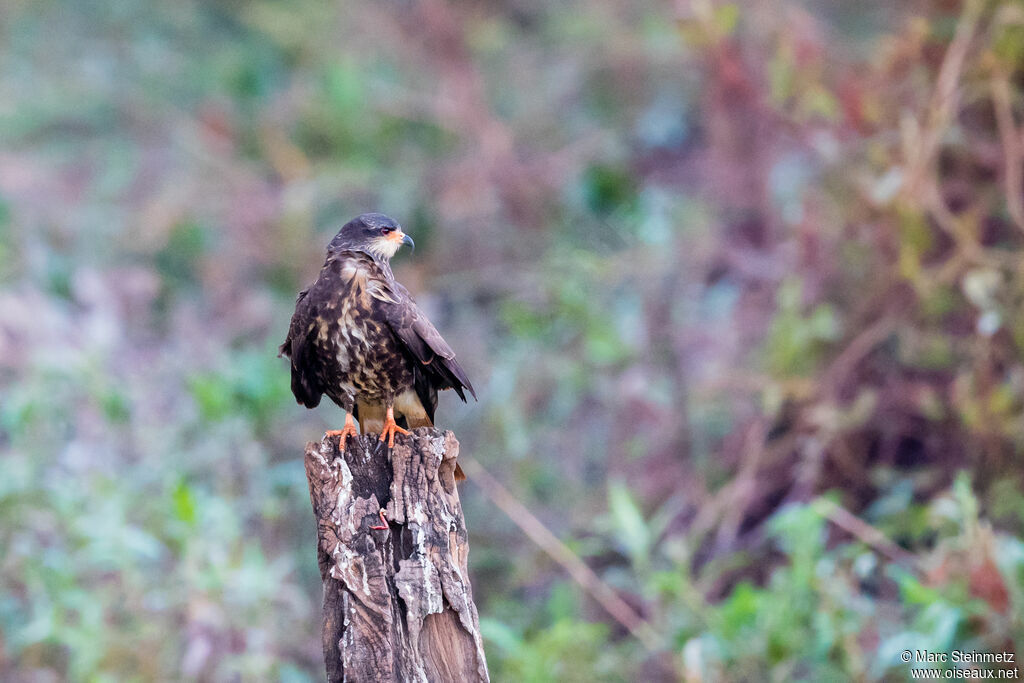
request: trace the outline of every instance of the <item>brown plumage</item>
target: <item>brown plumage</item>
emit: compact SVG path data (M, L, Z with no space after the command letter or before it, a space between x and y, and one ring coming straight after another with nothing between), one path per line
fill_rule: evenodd
M355 431L350 415L356 416L364 433L381 431L381 440L393 445L395 431L433 425L438 390L454 389L464 402L466 389L475 397L474 389L451 348L413 300L408 291L395 280L388 261L402 244L413 244L395 221L381 214L364 214L346 224L328 246L327 259L316 281L299 294L287 337L279 351L291 359L292 390L298 402L309 408L317 407L324 393L346 412L346 428L337 432L344 439Z

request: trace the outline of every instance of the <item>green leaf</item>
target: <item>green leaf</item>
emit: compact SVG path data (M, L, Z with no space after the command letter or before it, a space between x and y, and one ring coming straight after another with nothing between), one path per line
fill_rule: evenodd
M641 567L646 566L649 556L651 537L648 526L639 507L628 488L621 481L611 481L609 485L609 507L620 541L626 548L631 560L635 567Z
M187 483L182 480L177 483L171 495L173 504L173 509L177 518L190 526L194 526L196 519L196 501L195 497Z

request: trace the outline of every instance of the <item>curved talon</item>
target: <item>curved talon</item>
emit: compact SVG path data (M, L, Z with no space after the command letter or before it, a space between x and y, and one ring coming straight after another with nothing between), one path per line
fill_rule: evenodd
M356 428L354 420L351 414L346 412L345 424L341 430L329 430L325 432L325 438L337 436L340 437L339 444L340 449L344 451L348 436L358 436L358 432Z
M379 515L383 526L374 526L368 527L372 530L385 530L389 529L388 521L385 516L386 509L380 508Z
M397 433L408 435L411 431L399 427L395 421L393 407L389 406L387 409L386 419L380 435L380 441L384 443L385 439L389 448L393 448L395 435Z

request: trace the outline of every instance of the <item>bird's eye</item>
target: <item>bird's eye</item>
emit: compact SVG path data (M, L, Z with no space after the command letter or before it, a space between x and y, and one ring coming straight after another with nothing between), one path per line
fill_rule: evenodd
M381 233L386 235L392 232L393 232L394 228L390 227L382 227L381 229Z

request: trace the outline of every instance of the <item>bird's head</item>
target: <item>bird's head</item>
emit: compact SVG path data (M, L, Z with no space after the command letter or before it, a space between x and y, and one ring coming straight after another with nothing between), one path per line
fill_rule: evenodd
M328 246L328 252L345 250L365 252L378 259L387 262L404 243L414 248L414 240L404 233L400 225L390 217L379 213L367 213L361 215L344 225Z

